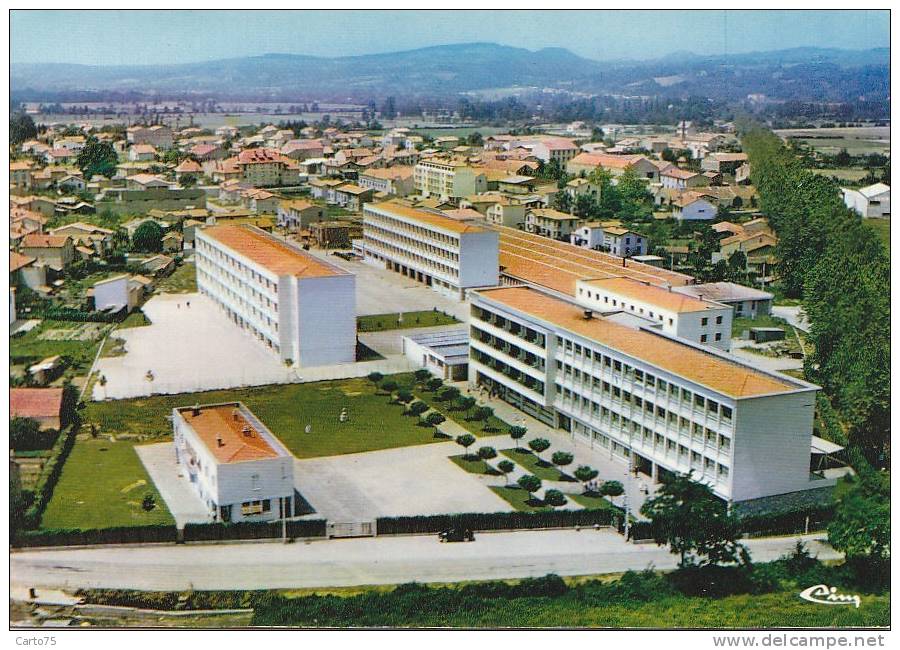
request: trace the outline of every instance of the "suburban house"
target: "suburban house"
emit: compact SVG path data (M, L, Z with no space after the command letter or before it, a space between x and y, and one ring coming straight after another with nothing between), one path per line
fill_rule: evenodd
M55 271L59 272L74 261L75 257L74 243L71 237L64 235L30 234L22 238L19 250L21 254L35 259Z
M684 192L681 196L672 203L672 216L679 221L692 220L710 220L714 219L718 212L716 204L703 194L692 192Z
M156 148L150 144L142 143L144 144L133 144L128 151L128 160L134 162L152 161L156 159L157 155Z
M114 231L91 224L80 222L75 222L49 231L49 235L71 237L75 245L92 249L93 254L102 256L112 249Z
M215 144L209 143L199 143L191 147L188 152L195 160L202 162L221 160L227 157L227 152L221 147Z
M701 169L705 171L711 171L734 176L738 168L747 163L748 157L746 153L713 152L703 158L701 162Z
M133 281L129 275L125 274L94 282L93 288L94 310L111 313L117 313L123 310L127 313L138 307L143 296L144 288L142 284Z
M659 179L659 168L643 155L633 154L623 155L599 153L585 153L579 154L570 160L566 166L567 173L578 176L583 172L586 176L598 169L608 170L614 177L622 175L626 170L631 170L640 178L655 182Z
M689 296L731 306L734 311L734 318L749 318L754 319L759 316L770 315L774 294L730 282L707 283L672 287L673 291Z
M199 163L193 160L187 158L177 165L174 170L176 180L180 181L187 175L198 177L203 173L203 169Z
M526 214L525 223L525 231L558 240L568 237L578 226L582 220L574 215L565 213L551 208L530 209Z
M41 287L46 287L47 282L46 273L47 266L44 262L38 263L36 258L24 255L16 251L10 251L9 255L10 283L10 287L17 287L26 286L33 290L37 290Z
M271 192L262 189L252 188L241 191L241 201L243 205L258 214L266 213L276 214L281 197Z
M333 202L339 206L353 212L359 212L365 202L371 201L375 193L375 189L361 187L358 185L350 183L346 183L334 188L333 193Z
M414 191L413 174L413 168L409 166L396 166L392 167L368 169L359 173L357 183L361 187L383 193L387 195L394 195L402 197L409 195Z
M703 187L709 184L709 179L701 173L682 169L674 166L671 166L659 172L659 178L663 188L682 190L699 187Z
M841 189L845 204L865 218L890 218L890 187L883 183L877 183L857 190L845 188Z
M647 253L649 243L646 237L628 229L620 227L604 227L603 230L601 250L608 252L613 255L624 258L636 255L643 255Z
M277 222L279 226L287 228L294 231L308 229L311 223L321 221L325 219L325 208L305 200L296 199L292 200L281 200L277 209Z
M40 425L41 431L50 429L59 430L61 426L63 394L63 388L32 388L10 388L10 418L30 418L36 420Z
M289 516L293 510L294 487L293 476L293 456L243 403L227 403L174 408L172 416L176 462L194 490L205 504L212 520L225 522L268 521Z
M579 196L587 196L597 200L600 198L601 188L597 185L585 178L576 178L567 183L564 190L573 203Z

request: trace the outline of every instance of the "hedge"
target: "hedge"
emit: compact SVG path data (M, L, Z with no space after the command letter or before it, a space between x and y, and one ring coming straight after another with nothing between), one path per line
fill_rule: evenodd
M152 524L141 526L116 527L103 529L46 529L22 532L15 540L14 544L21 547L89 545L96 544L110 544L172 542L176 542L177 532L175 526L170 524Z
M390 517L377 518L377 531L378 535L435 533L451 528L459 528L478 531L550 528L569 528L578 526L613 525L616 513L608 508L598 509L558 510L542 512L520 512L472 513L445 515Z
M36 528L39 524L45 508L50 499L61 474L63 466L75 443L78 426L74 425L66 430L64 434L59 435L51 451L52 456L47 462L34 488L34 500L25 514L23 524L27 528Z
M787 512L750 516L741 519L742 528L745 534L754 537L774 535L792 534L824 530L834 515L834 505L824 505L810 507Z
M60 307L52 307L44 309L37 309L33 310L31 316L39 318L60 321L92 322L111 323L122 321L127 315L127 311L123 309L116 313L94 312L72 308Z
M253 539L270 539L282 537L282 521L269 522L207 523L187 523L184 528L183 538L185 542L194 541L215 541ZM291 520L287 522L287 536L291 538L306 537L324 537L326 533L326 521L319 519L314 520Z

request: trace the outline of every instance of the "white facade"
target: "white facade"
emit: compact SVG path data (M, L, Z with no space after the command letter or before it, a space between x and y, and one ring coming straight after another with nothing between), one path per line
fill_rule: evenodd
M196 258L198 289L222 307L233 322L250 332L284 360L304 367L355 362L356 340L355 293L355 276L310 255L255 227L241 226L219 226L196 231Z
M760 371L732 357L644 330L632 330L597 316L587 320L576 305L522 287L473 292L472 303L469 379L536 418L571 433L578 441L609 451L610 457L655 480L665 473L694 473L694 478L708 484L718 496L728 501L738 501L814 488L825 481L810 481L809 472L815 395L818 387L780 374Z
M437 159L429 159L418 162L414 168L413 179L415 190L424 197L437 196L445 200L462 197L485 192L487 188L486 176L463 163Z
M604 228L598 224L584 224L570 234L570 243L580 247L598 250L602 248L604 240Z
M294 487L293 474L294 458L273 434L240 402L173 409L173 431L177 463L199 497L206 505L213 520L227 522L278 520L283 512L290 517L293 506Z
M878 183L858 190L842 188L844 201L848 208L853 209L863 217L868 218L885 218L890 217L890 187L882 183Z
M673 215L678 221L691 220L713 220L717 214L718 209L716 205L705 199L697 199L682 205L675 204L673 207Z
M499 234L473 223L389 202L378 204L365 204L363 209L366 262L392 270L423 283L444 294L459 299L463 298L466 288L496 286L499 282Z
M118 311L124 308L130 313L138 304L142 290L140 286L132 282L129 276L124 275L96 282L93 287L95 310L100 311L107 310Z
M624 278L613 278L605 280L576 280L576 303L600 313L609 313L619 311L644 319L651 325L670 335L704 345L708 345L727 351L730 347L733 310L730 306L696 298L655 286Z

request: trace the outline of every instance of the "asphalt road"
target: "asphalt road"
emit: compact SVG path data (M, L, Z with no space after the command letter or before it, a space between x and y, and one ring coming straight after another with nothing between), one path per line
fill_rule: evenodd
M654 544L629 545L613 530L578 530L507 532L478 535L474 543L439 544L435 536L419 536L329 540L283 545L277 542L170 546L115 547L18 551L11 554L10 578L12 587L79 588L97 587L151 590L292 588L473 580L521 578L555 573L561 575L587 575L648 568L667 569L675 567L676 557ZM789 537L749 540L747 544L755 561L773 560L791 551L798 537ZM836 559L841 556L819 540L823 535L805 537L812 552L822 559Z

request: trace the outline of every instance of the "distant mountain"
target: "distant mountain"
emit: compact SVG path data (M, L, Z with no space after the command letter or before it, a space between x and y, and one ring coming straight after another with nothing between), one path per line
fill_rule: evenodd
M321 98L365 100L389 95L446 97L464 92L521 87L551 87L595 93L700 95L723 99L741 98L752 92L784 99L819 99L835 101L873 93L887 96L889 55L888 48L854 51L820 48L803 48L715 57L680 52L652 61L622 61L600 62L580 57L563 48L546 48L537 51L488 43L466 43L379 54L330 58L290 54L275 54L175 65L92 66L65 64L11 64L11 85L15 98L28 101L30 95L102 93L187 94L225 98Z

